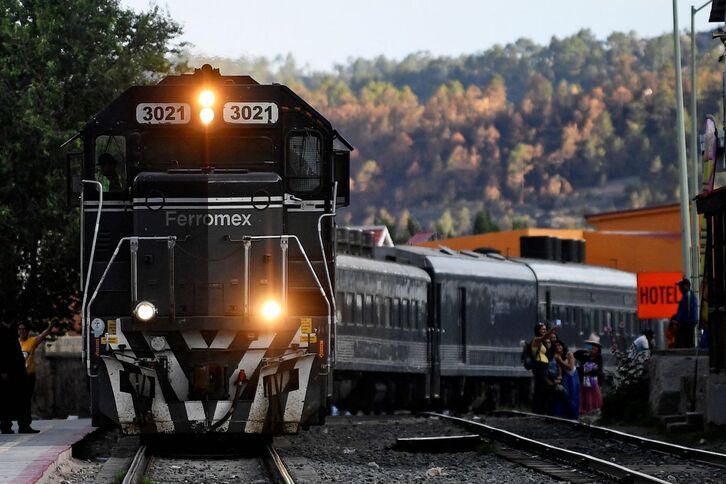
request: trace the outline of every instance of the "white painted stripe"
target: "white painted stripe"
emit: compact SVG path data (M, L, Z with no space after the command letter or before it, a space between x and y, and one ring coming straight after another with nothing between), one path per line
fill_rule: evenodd
M228 349L235 337L238 331L226 330L219 330L216 335L214 339L209 347L211 349Z
M104 200L103 205L104 207L109 206L121 206L128 205L132 204L128 201L124 200ZM98 206L99 202L97 201L84 201L84 206Z
M188 398L189 390L189 381L178 360L172 351L168 351L161 354L167 358L168 365L167 372L167 376L171 386L179 400L183 401Z
M162 392L158 373L156 371L141 367L142 374L153 377L155 380L155 392L151 410L154 422L156 426L156 431L164 433L173 433L175 429L175 426L168 407Z
M319 212L324 211L324 208L288 208L287 212Z
M202 401L185 401L184 403L186 411L188 421L196 421L201 422L205 421L205 413L203 403Z
M172 209L201 210L222 210L245 209L251 210L256 208L252 205L212 205L202 206L180 205L176 205L172 206L168 205L164 205L159 207L149 207L145 205L134 205L133 210L147 210L158 211ZM266 209L275 208L282 208L282 204L271 204L264 208Z
M135 411L131 394L120 391L120 380L119 376L123 368L122 364L113 357L105 356L101 356L101 360L104 364L109 377L115 402L116 409L120 424L133 424L135 417Z
M189 331L183 331L182 335L189 349L207 349L208 346L202 335L200 331L195 331L191 330Z
M267 349L270 345L277 333L265 333L259 335L257 340L252 341L250 344L249 349Z
M208 198L202 197L153 197L149 198L141 197L135 197L133 200L134 203L214 203L225 203L246 202L248 203L254 201L267 202L268 200L274 202L281 202L284 198L281 196L270 196L269 198L265 196L259 196L255 197L212 197Z
M131 212L131 208L130 206L126 208L105 208L107 207L102 208L101 212L103 213L112 212ZM97 212L98 208L96 207L94 208L84 208L84 212Z
M312 364L316 354L306 354L296 362L295 367L298 371L299 383L298 389L289 392L287 398L286 405L284 411L283 421L286 427L286 431L291 432L297 432L297 426L300 422L306 396ZM293 427L288 430L288 426Z
M212 421L212 425L218 421L224 417L232 406L232 401L217 401L213 418ZM232 418L228 418L219 428L218 431L225 432L227 431Z

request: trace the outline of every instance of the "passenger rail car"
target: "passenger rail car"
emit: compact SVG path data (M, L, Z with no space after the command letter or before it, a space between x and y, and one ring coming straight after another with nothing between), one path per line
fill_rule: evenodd
M338 332L338 367L345 370L336 377L337 400L342 408L380 410L390 407L390 402L405 402L415 406L422 401L450 408L465 409L473 405L491 407L502 401L513 402L527 399L530 374L519 361L523 342L532 339L534 325L540 321L560 321L562 340L574 347L581 347L592 331L602 335L606 326L624 325L623 331L635 336L635 305L636 283L634 274L581 264L527 259L509 259L493 254L405 246L392 248L376 248L373 259L338 255L338 310L340 314ZM388 302L411 284L411 278L420 286L427 285L425 301L419 299L416 304L426 307L425 330L408 332L387 322L399 320L400 309ZM421 352L400 351L414 344L426 347L425 362ZM415 272L400 278L404 266ZM609 339L603 338L603 346L607 353Z
M191 433L212 432L272 434L296 432L299 426L322 423L330 391L334 278L333 247L335 206L348 204L348 169L350 145L332 128L331 124L285 85L260 85L248 76L224 76L207 64L192 74L166 77L156 85L131 87L93 117L80 134L84 151L78 155L69 154L69 183L81 199L84 357L89 375L94 423L116 423L127 433ZM70 167L78 157L82 162L77 173Z
M391 409L398 405L405 407L424 400L427 394L429 350L427 334L428 330L428 292L431 279L424 270L412 266L338 254L337 261L337 291L338 325L336 334L335 391L339 405L352 410ZM385 383L379 381L374 375L387 374Z

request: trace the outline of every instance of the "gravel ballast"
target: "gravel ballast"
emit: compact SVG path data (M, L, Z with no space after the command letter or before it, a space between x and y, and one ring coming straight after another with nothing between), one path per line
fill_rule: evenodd
M544 483L555 482L548 476L512 463L489 452L490 447L485 444L477 451L454 453L411 453L394 449L397 437L421 437L447 435L463 435L469 433L461 428L435 418L417 418L406 416L395 418L330 417L324 427L314 427L297 435L275 439L275 444L280 454L285 460L297 482L387 483L429 481L448 483L515 482L519 483L530 482Z

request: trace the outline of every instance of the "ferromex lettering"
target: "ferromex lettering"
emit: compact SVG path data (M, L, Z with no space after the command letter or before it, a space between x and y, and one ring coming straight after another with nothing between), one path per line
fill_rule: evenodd
M206 213L192 214L178 213L175 211L165 211L165 221L167 226L174 224L181 226L233 226L237 227L242 226L251 226L251 214L222 214L218 213L214 214Z

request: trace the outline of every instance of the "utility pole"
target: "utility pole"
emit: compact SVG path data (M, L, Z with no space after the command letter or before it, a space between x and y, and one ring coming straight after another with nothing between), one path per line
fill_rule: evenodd
M690 223L688 179L687 172L686 149L684 122L683 91L681 69L681 61L680 42L678 22L678 0L673 0L673 15L674 63L676 78L676 115L678 147L681 225L682 232L681 237L682 245L683 272L687 277L692 275L691 252L691 228Z

